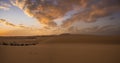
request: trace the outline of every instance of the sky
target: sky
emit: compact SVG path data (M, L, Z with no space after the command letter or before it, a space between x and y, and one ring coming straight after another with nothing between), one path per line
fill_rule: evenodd
M116 35L120 34L120 0L0 0L0 36L19 36L38 35L50 35L66 33L79 34L92 34L103 35L107 35L116 34Z

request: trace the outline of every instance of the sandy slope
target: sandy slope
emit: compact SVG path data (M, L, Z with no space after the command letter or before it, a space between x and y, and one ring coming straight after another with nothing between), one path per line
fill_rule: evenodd
M21 47L14 46L10 47L12 46L0 46L0 63L120 63L120 45L104 45L100 44L102 45L96 44L42 44L38 46L31 46L23 47L25 46Z
M96 36L74 35L62 35L60 36L39 37L33 38L36 40L34 41L39 41L39 44L30 46L7 46L1 45L0 48L0 63L120 63L120 41L119 36ZM15 40L14 38L13 42ZM25 40L23 39L22 39L23 41Z

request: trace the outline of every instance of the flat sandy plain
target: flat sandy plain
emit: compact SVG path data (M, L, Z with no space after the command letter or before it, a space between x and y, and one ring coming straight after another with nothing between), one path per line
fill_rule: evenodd
M23 36L7 37L0 37L0 44L1 42L0 49L0 63L120 63L120 36L104 36L86 35L71 35L67 34L69 35L64 35L46 36L27 36L21 37ZM24 45L20 46L20 45L15 46L12 44L11 46L11 43L20 44L31 44L28 46ZM3 42L7 44L8 45L3 45Z

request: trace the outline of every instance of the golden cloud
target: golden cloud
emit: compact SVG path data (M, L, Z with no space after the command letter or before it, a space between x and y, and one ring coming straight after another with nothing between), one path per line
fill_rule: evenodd
M18 7L23 10L26 14L37 19L38 19L38 21L42 24L53 27L56 27L57 25L54 21L54 20L62 17L64 18L64 17L69 11L76 10L76 13L72 14L70 18L65 21L64 21L62 26L65 27L70 25L74 23L75 22L79 21L92 22L97 21L97 19L108 16L114 13L119 12L120 12L120 6L119 2L120 2L119 0L68 0L70 1L66 0L11 0L12 4ZM78 10L80 9L84 9L84 11ZM77 7L77 11L76 9Z

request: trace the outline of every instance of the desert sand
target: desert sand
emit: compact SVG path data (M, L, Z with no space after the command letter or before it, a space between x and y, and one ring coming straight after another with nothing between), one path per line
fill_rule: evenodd
M0 41L1 43L6 41L10 41L6 43L10 43L7 45L5 45L1 44L0 49L0 63L120 63L120 40L119 38L120 36L103 36L85 35L59 35L57 36L35 36L31 38L31 37L12 37L0 37ZM20 44L22 43L26 44L36 43L35 45L31 45L27 46L23 45L21 46L11 45L9 44L13 42Z

